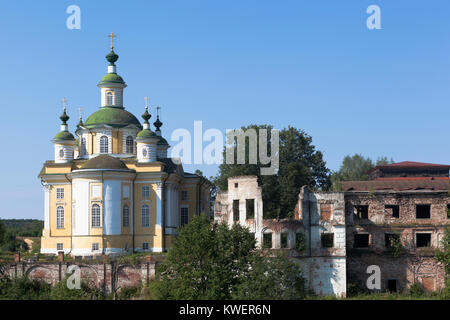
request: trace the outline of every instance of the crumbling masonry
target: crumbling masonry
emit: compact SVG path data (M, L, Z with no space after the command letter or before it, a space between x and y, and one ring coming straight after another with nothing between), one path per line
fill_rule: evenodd
M370 181L349 181L342 183L342 192L313 192L304 187L300 191L294 219L271 220L263 218L262 190L258 185L256 176L233 177L228 180L228 191L219 193L216 198L214 212L216 221L223 221L231 225L236 222L248 227L255 236L258 247L286 250L294 260L302 266L304 276L312 289L317 293L327 295L346 296L348 286L365 288L368 277L367 268L372 265L379 266L381 273L380 289L397 292L407 289L413 283L420 283L426 291L441 290L445 284L445 274L443 265L434 258L435 249L440 247L445 228L450 223L450 187L449 166L412 162L402 162L383 166L378 166L370 171Z

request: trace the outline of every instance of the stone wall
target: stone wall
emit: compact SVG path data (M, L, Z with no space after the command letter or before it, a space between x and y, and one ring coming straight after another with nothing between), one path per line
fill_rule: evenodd
M121 289L125 287L137 286L141 283L148 283L155 274L156 262L150 262L140 263L135 265L112 262L113 263L79 263L57 262L19 262L17 263L11 263L3 267L5 275L11 278L25 276L31 279L38 279L54 285L69 276L68 270L73 265L79 266L81 273L81 279L86 281L91 285L96 287L107 294Z

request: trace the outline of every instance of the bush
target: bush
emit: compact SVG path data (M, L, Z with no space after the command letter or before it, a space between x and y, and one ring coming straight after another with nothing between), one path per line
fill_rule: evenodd
M412 284L409 289L409 294L413 297L419 297L423 295L424 293L424 292L423 288L421 284L417 282L416 282Z

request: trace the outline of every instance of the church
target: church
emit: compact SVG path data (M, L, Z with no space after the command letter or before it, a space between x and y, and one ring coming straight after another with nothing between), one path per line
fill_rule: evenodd
M152 129L147 103L142 117L143 124L132 114L125 109L123 96L126 83L116 71L116 63L119 57L114 51L113 40L115 34L111 34L111 51L105 57L109 63L106 75L99 82L101 106L83 122L81 116L74 135L69 131L65 102L63 98L64 110L60 118L62 122L60 130L53 139L54 149L54 159L45 162L39 175L44 191L44 228L41 240L41 254L56 254L61 251L71 256L90 256L104 254L130 254L134 252L163 252L170 248L178 229L189 222L195 215L210 213L210 182L200 175L184 172L180 159L172 159L167 155L169 144L163 137L161 131L162 124L158 113Z

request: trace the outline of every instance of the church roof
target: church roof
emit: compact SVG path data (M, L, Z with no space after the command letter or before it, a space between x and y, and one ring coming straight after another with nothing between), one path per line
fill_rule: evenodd
M69 132L67 131L59 131L54 138L54 140L75 140L74 136Z
M144 138L157 137L156 134L152 131L148 129L142 129L144 130L139 131L137 135L137 138Z
M94 127L98 125L105 124L115 127L123 127L128 125L133 124L141 128L141 125L138 119L131 113L121 108L115 107L102 107L97 111L87 118L84 124L85 128L90 128Z
M114 83L125 84L125 82L121 76L116 73L108 73L100 80L99 85L111 83Z
M80 169L112 169L129 170L125 163L122 161L114 157L104 154L105 155L100 155L87 161L87 162L82 165Z

